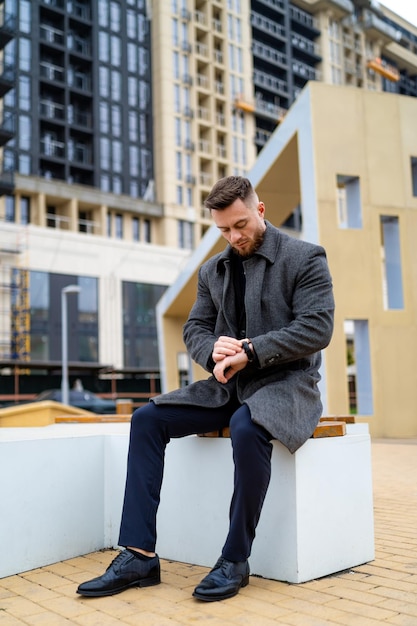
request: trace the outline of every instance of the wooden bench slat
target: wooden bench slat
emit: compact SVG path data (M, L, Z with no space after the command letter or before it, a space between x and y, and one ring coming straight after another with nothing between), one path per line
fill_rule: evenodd
M322 417L311 438L333 437L338 436L342 436L346 434L346 424L355 422L354 416L343 416L339 417L333 416L328 417ZM223 438L230 438L230 428L227 427L220 430L199 434L200 437Z

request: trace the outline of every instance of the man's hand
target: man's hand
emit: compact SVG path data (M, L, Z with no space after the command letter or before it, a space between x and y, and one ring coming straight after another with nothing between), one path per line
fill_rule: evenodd
M242 341L232 337L222 336L221 335L215 343L213 348L212 357L213 360L216 364L224 359L229 356L233 356L238 353L242 352Z
M213 370L213 374L217 381L221 383L226 383L239 371L243 369L248 364L248 359L244 351L242 350L237 352L232 356L226 356L217 362Z

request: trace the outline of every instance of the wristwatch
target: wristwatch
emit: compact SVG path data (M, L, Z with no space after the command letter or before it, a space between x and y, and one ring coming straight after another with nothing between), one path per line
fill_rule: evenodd
M254 361L255 357L254 353L250 347L249 343L247 341L243 341L245 342L242 342L242 347L247 357L249 362L250 362Z

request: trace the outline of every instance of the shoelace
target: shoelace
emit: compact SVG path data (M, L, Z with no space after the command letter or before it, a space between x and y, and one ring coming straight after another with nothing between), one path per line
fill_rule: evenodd
M113 560L108 567L106 571L110 569L111 567L116 566L120 563L125 560L127 551L121 551Z

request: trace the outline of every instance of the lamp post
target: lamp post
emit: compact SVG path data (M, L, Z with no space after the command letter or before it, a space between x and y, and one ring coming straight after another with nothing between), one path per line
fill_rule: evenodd
M69 403L69 394L68 371L68 332L67 325L68 327L67 306L67 294L79 293L82 289L77 285L68 285L61 290L61 320L62 332L61 336L62 344L62 371L61 394L61 401L64 405Z

